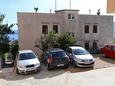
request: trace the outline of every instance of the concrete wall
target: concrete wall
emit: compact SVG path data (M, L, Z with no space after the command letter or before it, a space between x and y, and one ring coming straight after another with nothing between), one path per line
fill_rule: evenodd
M98 46L100 47L104 45L105 44L112 43L113 37L113 16L109 16L99 15L79 15L79 27L81 31L78 32L80 32L79 35L80 43L81 41L82 45L84 45L84 41L85 41L89 40L91 43L91 45L93 41L96 40L98 41ZM90 28L89 30L89 34L85 34L84 31L84 26L85 24L89 24ZM98 32L97 33L93 33L93 25L96 24L97 24L98 28Z
M52 31L52 28L54 24L58 24L59 28L59 34L63 33L64 23L63 25L63 20L64 20L62 15L60 14L58 14L54 15L56 14L44 13L17 13L18 20L19 36L19 49L21 50L26 49L30 49L34 51L36 51L34 52L38 55L40 55L41 52L39 51L41 50L35 47L35 42L38 41L39 41L39 40L42 35L42 25L46 24L47 26L48 24L48 30L51 31Z

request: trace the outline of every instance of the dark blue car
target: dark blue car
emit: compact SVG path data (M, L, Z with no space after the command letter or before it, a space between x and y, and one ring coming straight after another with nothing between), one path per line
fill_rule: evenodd
M58 48L54 48L52 49L48 49L46 52L43 56L43 61L47 66L48 71L49 70L54 68L57 67L68 67L68 66L70 59L69 58L64 51L64 50Z

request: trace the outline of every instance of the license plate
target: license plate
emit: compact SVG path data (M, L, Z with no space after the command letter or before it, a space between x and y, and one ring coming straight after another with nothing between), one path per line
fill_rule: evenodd
M64 64L59 64L56 66L61 67L59 66L64 66Z
M35 69L33 68L28 68L27 71L31 71Z
M91 64L93 62L85 62L87 63L83 63L86 64Z

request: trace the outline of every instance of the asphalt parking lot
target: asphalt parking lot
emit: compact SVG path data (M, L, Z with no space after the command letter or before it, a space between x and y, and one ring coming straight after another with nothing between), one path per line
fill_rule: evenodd
M32 74L22 75L17 75L14 71L13 73L13 68L5 68L1 70L0 71L0 83L2 83L2 85L0 86L6 86L8 85L6 81L12 82L11 86L13 85L16 86L19 86L17 85L16 84L20 84L20 80L21 80L23 84L25 84L24 80L25 81L31 78L34 78L34 80L36 79L40 80L43 79L47 79L55 77L61 75L65 73L75 73L93 70L98 69L106 68L111 67L115 67L115 59L103 57L100 55L94 55L94 56L96 60L95 66L92 68L84 68L74 67L70 65L70 67L66 68L57 68L53 70L49 71L47 70L45 65L41 64L43 65L41 65L42 69L39 73ZM14 84L12 81L16 81L18 82ZM27 85L19 85L22 86L26 86Z

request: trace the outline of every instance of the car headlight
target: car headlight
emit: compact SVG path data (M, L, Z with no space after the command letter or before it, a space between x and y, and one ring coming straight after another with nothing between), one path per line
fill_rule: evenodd
M39 67L40 65L40 63L35 64L36 67Z
M76 57L76 61L81 62L81 59L77 58Z
M21 65L17 66L20 68L25 68L25 66Z
M95 58L91 59L94 61L95 61Z

